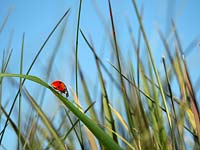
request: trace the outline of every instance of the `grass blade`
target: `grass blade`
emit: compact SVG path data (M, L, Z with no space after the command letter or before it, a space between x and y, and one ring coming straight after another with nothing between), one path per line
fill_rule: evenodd
M78 41L79 36L79 32L80 20L81 10L82 0L80 0L78 14L77 31L76 29L76 41L75 56L75 62L76 70L75 68L76 72L75 76L76 78L76 94L78 98L78 43L79 39Z
M21 130L21 105L22 91L22 78L20 78L20 82L19 89L20 89L19 96L19 105L18 120L18 127L19 131L18 140L18 149L22 149L20 148L21 134L20 136ZM23 33L22 42L21 52L20 63L20 74L22 74L23 68L23 63L24 49L24 43L25 33Z
M103 76L101 71L99 62L94 52L95 52L94 48L93 47L88 41L84 34L83 33L82 31L81 33L85 41L89 47L92 51L95 58L96 66L97 66L98 74L101 86L101 88L103 96L103 103L105 111L106 122L107 121L108 121L107 124L109 126L111 125L112 130L116 132L114 120L111 110L109 106L109 99L107 93L107 92L104 81ZM116 135L111 133L113 137L113 138L117 143L118 139L117 141L117 137Z
M145 43L145 44L147 47L148 53L150 57L151 63L153 67L154 72L159 86L163 102L165 108L168 121L169 127L172 128L171 118L169 112L166 100L162 86L158 72L155 64L154 61L151 50L149 43L147 39L147 38L142 22L141 18L139 14L138 8L137 7L136 2L137 1L133 0L132 1L136 14L141 30ZM167 149L166 144L166 137L163 132L162 134L163 138L163 148L166 149ZM159 118L162 118L161 114L159 112ZM158 102L157 105L158 107Z
M121 66L120 61L120 57L119 55L120 53L118 48L116 35L115 30L114 22L113 18L112 9L111 5L110 0L108 0L109 7L110 17L112 29L112 33L114 42L114 47L116 55L117 62L120 78L121 88L121 92L123 95L124 103L127 116L129 125L130 127L130 129L133 129L134 128L133 125L133 121L131 116L130 107L128 101L128 97L126 91L125 85L123 80ZM131 130L132 135L133 134L134 135L133 131Z
M0 77L19 77L27 79L35 82L47 88L52 91L57 98L75 115L82 121L85 125L96 137L107 149L110 149L121 150L121 147L107 134L92 120L88 117L76 107L69 101L59 93L57 91L42 80L39 78L35 76L28 75L10 74L0 74Z

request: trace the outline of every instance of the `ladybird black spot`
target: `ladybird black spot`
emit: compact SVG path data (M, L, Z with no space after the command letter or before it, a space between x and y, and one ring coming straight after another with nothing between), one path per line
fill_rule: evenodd
M57 86L59 88L62 86L59 86L61 85Z
M62 84L61 80L60 82L59 80L59 84Z

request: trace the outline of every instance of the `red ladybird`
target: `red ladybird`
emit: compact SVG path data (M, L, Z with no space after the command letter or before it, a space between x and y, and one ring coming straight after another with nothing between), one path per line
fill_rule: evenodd
M66 94L66 98L67 97L69 96L68 91L66 86L63 82L59 80L56 80L52 82L51 85L53 88L61 92L62 93Z

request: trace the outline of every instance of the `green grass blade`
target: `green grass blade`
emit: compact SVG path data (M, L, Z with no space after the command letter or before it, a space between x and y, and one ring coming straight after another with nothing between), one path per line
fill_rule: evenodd
M80 20L81 12L82 0L80 0L78 14L78 19L76 33L76 43L75 47L76 45L75 50L75 75L76 89L76 94L77 98L79 97L78 88L78 46L79 36L79 32ZM80 145L83 145L83 140L81 128L80 123L79 124L80 133L82 144Z
M76 80L76 94L78 98L78 44L79 38L78 40L79 36L79 33L80 19L81 12L82 0L80 0L78 14L77 31L76 29L76 41L75 56L75 62L76 70L75 68L76 74L75 73Z
M47 88L53 92L56 97L58 97L61 102L75 115L83 122L86 126L96 137L107 149L112 149L119 150L122 148L108 135L92 120L88 117L69 101L64 97L56 91L50 86L42 80L39 78L34 76L28 75L10 74L0 74L0 77L19 77L27 79L35 82Z
M20 149L21 133L20 135L21 131L21 105L22 91L22 78L20 78L20 83L19 87L20 91L19 96L19 105L18 120L18 127L19 131L18 140L18 149ZM20 74L22 74L23 68L23 63L24 49L24 43L25 33L23 33L22 42L21 52L20 63Z
M173 98L172 91L170 83L168 76L166 65L165 61L165 57L162 58L162 59L165 72L165 74L166 78L169 91L170 95L170 99L172 104L172 108L175 121L175 124L178 126L178 122L177 120L175 107ZM173 149L178 149L178 146L176 140L177 142L175 134L175 127L173 126L176 126L172 124L171 135L172 137L171 142L172 140L172 145ZM178 127L177 128L178 131ZM179 134L179 131L178 132Z

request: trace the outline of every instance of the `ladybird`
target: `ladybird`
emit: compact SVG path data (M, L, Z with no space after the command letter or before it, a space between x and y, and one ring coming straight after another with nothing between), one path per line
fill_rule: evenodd
M62 93L66 94L66 98L67 97L69 96L68 91L66 86L63 82L59 80L56 80L52 82L51 85L53 88L61 92Z

